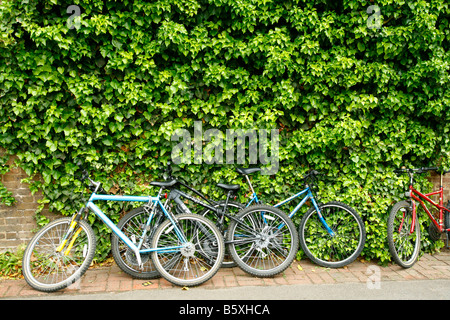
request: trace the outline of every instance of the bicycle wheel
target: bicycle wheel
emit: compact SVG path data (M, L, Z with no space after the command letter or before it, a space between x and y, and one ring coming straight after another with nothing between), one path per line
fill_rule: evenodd
M121 270L135 278L142 279L152 279L159 278L160 276L153 263L150 253L146 254L141 254L141 261L143 265L143 269L140 270L136 256L133 250L128 247L117 235L113 233L111 239L111 249L115 261ZM149 214L143 207L139 207L130 211L120 220L117 226L131 241L137 245L141 240L147 222L149 218ZM151 245L151 239L157 226L161 223L163 213L158 210L156 215L153 217L143 242L142 249L148 249Z
M216 214L209 209L205 209L199 214L216 223L216 225L222 233L225 240L227 237L228 226L229 224L228 218L224 217L223 224L219 226L218 223L219 223L218 219L220 219ZM234 201L229 201L228 204L227 213L234 216L241 210L245 208L245 205ZM228 268L237 266L230 254L228 252L227 245L225 248L225 253L224 260L221 267ZM216 208L225 206L225 201L219 201L214 207Z
M228 249L233 259L242 270L252 275L259 277L271 277L282 272L291 264L295 257L298 249L298 235L294 224L291 220L285 213L278 209L267 205L255 205L242 210L236 217L237 221L233 220L230 224L227 237L228 245Z
M86 222L82 220L78 223L78 227L69 239L67 239L66 246L59 253L57 250L70 227L72 219L68 217L56 220L50 223L36 234L29 243L24 253L22 264L24 278L29 285L35 289L45 292L53 292L67 287L78 280L86 271L90 265L93 259L95 251L96 243L95 235L90 225Z
M319 206L321 214L328 227L332 230L333 234L327 230L314 207L310 208L305 214L302 219L299 226L299 232L300 244L302 249L310 260L323 267L336 268L342 267L351 263L358 257L363 249L366 238L365 226L362 220L355 210L343 203L333 201Z
M420 226L417 215L415 222L414 231L412 234L411 231L413 216L410 202L406 201L402 201L395 204L390 213L387 228L387 235L390 253L396 263L405 268L409 268L416 262L420 252Z
M152 258L156 268L165 279L174 284L180 286L196 286L201 284L213 277L222 264L225 251L223 237L217 227L209 220L199 215L193 214L182 214L175 217L178 228L183 234L188 242L182 243L175 227L169 220L165 220L156 230L152 240L152 248L158 248L159 250L153 252Z

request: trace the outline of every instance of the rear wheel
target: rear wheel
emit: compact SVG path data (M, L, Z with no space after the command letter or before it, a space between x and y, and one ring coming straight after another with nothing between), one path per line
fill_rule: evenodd
M290 266L296 255L298 248L298 235L294 224L291 220L285 213L278 209L267 205L257 205L248 207L240 212L236 217L237 221L231 221L227 236L228 248L233 259L241 269L250 274L260 277L271 277L280 273Z
M167 219L156 230L152 240L152 248L156 248L160 249L152 253L152 258L156 268L165 279L174 284L180 286L197 286L212 278L222 265L225 250L223 237L217 227L208 219L199 215L193 214L182 214L175 217L178 229ZM185 238L186 242L182 242L177 231L181 231Z
M450 228L450 212L444 210L444 220L445 228L448 229ZM446 207L446 208L450 210L450 199Z
M145 254L141 254L141 261L143 265L143 269L140 269L138 263L137 258L133 250L126 245L117 235L113 233L111 239L111 250L115 261L121 270L135 278L142 279L152 279L160 277L160 276L153 263L150 253ZM150 215L145 209L144 207L139 207L126 214L119 222L117 226L136 246L142 239L143 233ZM151 245L151 239L162 217L163 213L158 210L156 215L153 217L146 235L141 249L149 249Z
M416 218L413 232L411 234L411 228L413 224L413 215L410 202L406 201L402 201L396 204L395 204L390 213L387 228L387 236L391 255L396 263L405 268L411 267L416 262L420 252L420 227L418 219Z

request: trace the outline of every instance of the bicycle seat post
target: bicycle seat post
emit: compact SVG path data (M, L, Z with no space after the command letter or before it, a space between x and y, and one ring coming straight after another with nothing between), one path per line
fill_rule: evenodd
M163 187L161 187L158 193L157 197L159 200L162 193L163 189Z
M225 201L225 205L223 211L223 212L227 212L226 211L229 201L232 191L231 190L227 192L227 196Z
M255 192L251 183L250 178L249 180L248 175L244 175L246 179L252 193L253 196L255 193Z
M224 221L225 215L227 212L227 211L229 200L232 195L233 191L231 190L230 189L227 193L227 198L226 196L225 204L222 210L219 215L220 216L219 223L222 225ZM219 209L220 211L220 208Z
M414 173L412 172L408 172L408 174L410 178L410 184L409 182L410 188L413 186L414 178L413 180Z

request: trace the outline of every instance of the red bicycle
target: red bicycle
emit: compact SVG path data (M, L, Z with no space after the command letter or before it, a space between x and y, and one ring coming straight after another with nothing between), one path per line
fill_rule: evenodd
M409 268L416 262L420 252L420 227L418 218L416 200L427 214L431 221L429 229L431 238L438 241L442 233L446 234L447 244L447 248L450 230L450 200L445 208L443 204L443 190L442 181L443 175L450 171L443 171L436 167L430 168L400 169L393 171L398 174L405 173L409 174L409 189L405 194L409 199L396 203L390 212L387 229L387 236L389 245L389 249L394 261L404 268ZM441 173L441 181L439 190L427 194L423 194L414 188L414 175L426 172L427 171L435 171ZM425 204L423 200L429 203L438 209L439 213L436 219ZM439 195L439 203L433 201L429 197Z

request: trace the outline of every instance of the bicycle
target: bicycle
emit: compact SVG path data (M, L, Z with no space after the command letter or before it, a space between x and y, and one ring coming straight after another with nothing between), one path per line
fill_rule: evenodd
M89 188L92 192L86 204L76 213L71 217L62 218L52 222L38 232L32 239L25 250L22 264L24 277L27 283L36 290L47 292L56 291L67 287L78 280L86 272L94 258L96 243L94 231L87 221L88 213L92 212L104 222L113 232L132 252L138 266L142 271L144 262L149 259L149 253L157 271L168 281L179 286L196 286L210 279L219 269L223 259L224 251L224 240L220 232L212 222L205 218L197 215L189 214L174 215L160 202L162 190L173 186L172 182L151 182L152 185L160 187L160 191L156 197L148 196L131 196L107 195L100 183L92 180L85 170L80 181L89 180ZM94 201L134 201L147 203L149 211L145 226L138 239L127 237L100 209ZM150 226L157 209L164 213L165 218L154 231ZM153 230L149 245L146 234Z
M366 238L366 233L364 223L361 218L355 210L346 204L337 201L333 201L323 204L318 204L313 192L316 176L321 175L318 171L312 170L302 178L305 186L305 189L286 199L274 205L277 208L299 197L304 197L288 215L291 219L299 209L310 199L313 205L304 215L301 220L298 231L300 244L307 257L315 263L324 267L335 268L342 267L351 263L358 257L363 249ZM236 171L244 175L250 188L252 195L247 207L254 203L261 203L254 190L248 175L260 171L260 168L240 168Z
M258 277L271 277L284 271L292 262L295 257L298 247L298 238L294 223L280 210L266 205L253 206L245 209L243 205L230 200L239 189L240 185L216 184L227 192L226 200L216 201L210 200L200 192L187 184L183 180L172 178L172 169L169 164L166 169L167 178L195 193L201 200L178 189L173 189L168 199L176 203L175 211L192 213L181 199L191 201L205 208L200 214L208 217L214 221L225 237L225 244L231 257L225 258L222 266L238 266L246 272Z
M410 199L398 202L392 208L389 215L387 230L387 235L390 253L396 263L405 268L409 268L413 266L419 257L420 250L420 226L417 211L417 206L415 200L419 202L420 206L424 209L431 221L430 225L432 238L436 241L443 232L447 237L447 247L448 245L448 235L450 231L450 200L446 208L443 204L443 189L442 180L443 176L450 171L445 171L441 170L437 167L424 167L422 168L405 168L394 170L396 174L408 173L409 179L409 186L408 190L404 195ZM423 194L414 188L414 175L423 173L428 171L435 171L441 173L441 184L439 190L429 193ZM423 199L439 210L439 215L436 220L423 201ZM440 198L438 203L429 198L434 195L439 195Z

